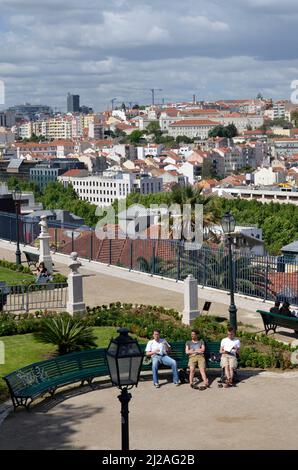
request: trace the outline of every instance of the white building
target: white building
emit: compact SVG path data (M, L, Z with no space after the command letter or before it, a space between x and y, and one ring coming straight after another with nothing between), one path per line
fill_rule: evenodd
M298 191L293 190L284 188L280 189L274 188L276 189L267 188L269 189L258 189L246 187L247 188L242 187L224 188L214 187L211 191L221 197L227 197L232 196L232 197L250 200L256 200L263 203L268 203L272 202L298 205Z
M286 176L285 172L281 171L277 171L275 170L271 167L267 168L259 168L254 174L254 179L255 185L260 186L269 186L277 184L285 181L286 180Z
M132 192L139 192L142 194L161 192L163 188L161 178L156 178L145 175L136 176L135 174L109 171L105 171L102 175L89 176L85 177L66 177L62 176L58 177L59 182L60 180L66 187L70 182L80 198L81 199L100 206L109 206L117 199L124 199Z
M221 123L213 121L208 120L198 119L185 119L174 122L170 125L168 134L176 139L179 136L186 136L190 138L195 138L204 139L208 138L208 134L210 130L211 130L215 127Z
M279 118L284 118L285 116L285 102L283 101L278 101L274 103L273 108L273 113L274 119Z
M155 157L159 156L164 148L164 145L162 144L149 144L148 142L147 146L141 146L137 147L137 159L142 160L144 160L146 156L150 156Z

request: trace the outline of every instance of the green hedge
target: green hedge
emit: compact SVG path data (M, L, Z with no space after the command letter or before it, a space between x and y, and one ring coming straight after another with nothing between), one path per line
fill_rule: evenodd
M29 267L22 265L23 264L18 265L12 262L5 260L1 259L3 260L0 260L0 266L7 268L13 271L17 271L22 272L28 274L33 274Z
M128 327L133 334L145 339L150 339L155 328L161 329L161 335L171 342L176 341L187 341L190 337L191 327L181 324L181 315L175 310L157 306L136 305L117 302L109 304L86 309L86 314L79 319L88 326L105 326ZM290 367L290 355L292 350L291 346L277 341L263 334L251 333L239 330L236 335L241 339L240 362L240 367L269 368L285 368ZM41 321L45 316L60 315L66 315L53 312L45 313L37 310L34 314L22 314L19 320L17 315L9 314L0 314L0 336L30 333L40 330ZM227 320L220 317L202 316L195 319L193 327L200 331L200 337L207 341L220 341L227 334Z

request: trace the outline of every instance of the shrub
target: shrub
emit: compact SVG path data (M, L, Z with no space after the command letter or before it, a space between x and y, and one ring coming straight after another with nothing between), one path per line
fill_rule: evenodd
M29 274L33 274L29 267L21 265L18 265L12 262L5 260L0 260L0 266L7 268L14 271L18 271Z
M61 316L45 318L41 320L40 330L34 333L34 337L39 341L45 343L50 343L56 345L58 348L58 353L62 355L67 353L96 347L95 341L96 337L94 336L91 328L86 326L80 319L73 318L66 314L61 315Z

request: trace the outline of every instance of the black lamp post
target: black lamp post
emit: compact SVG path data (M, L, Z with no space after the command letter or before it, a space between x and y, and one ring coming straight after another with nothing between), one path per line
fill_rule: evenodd
M128 405L132 395L127 391L138 384L143 358L143 354L137 341L128 335L129 330L125 328L118 329L119 336L116 338L111 340L108 348L106 354L107 361L112 384L117 386L122 391L118 398L121 403L121 417L122 439L122 450L129 450L129 436Z
M230 212L226 212L221 221L223 232L227 237L228 242L229 256L229 273L230 295L230 302L229 311L230 323L233 328L236 332L237 329L237 309L235 304L234 295L234 275L233 270L232 247L232 234L235 230L235 226L236 224L235 219Z
M13 191L13 197L15 202L16 216L16 239L17 245L16 254L16 265L21 265L21 253L19 245L19 220L20 206L21 202L22 192L20 188L16 187Z

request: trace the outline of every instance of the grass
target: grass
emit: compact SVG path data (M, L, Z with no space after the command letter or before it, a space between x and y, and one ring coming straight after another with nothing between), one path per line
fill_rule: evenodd
M14 271L4 267L0 266L0 282L3 281L10 285L15 285L20 284L25 280L33 280L34 278L32 275L25 273Z
M17 335L0 337L0 340L4 342L5 348L5 364L0 364L0 402L8 398L9 396L5 382L1 378L13 371L32 363L48 359L55 354L57 348L53 345L40 343L35 340L32 334L25 334L23 335ZM96 343L98 347L103 348L107 347L111 338L118 336L116 327L95 327L93 331L96 337Z

